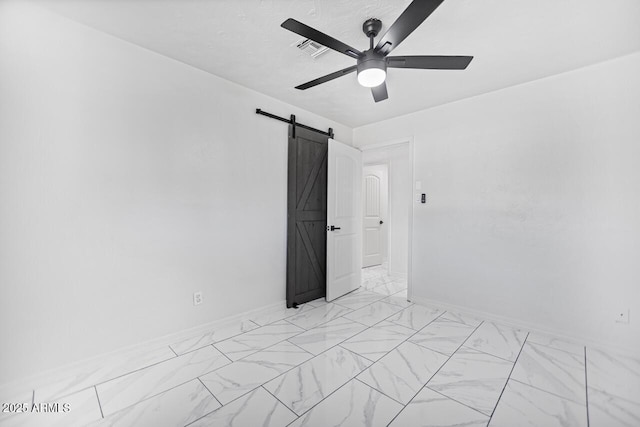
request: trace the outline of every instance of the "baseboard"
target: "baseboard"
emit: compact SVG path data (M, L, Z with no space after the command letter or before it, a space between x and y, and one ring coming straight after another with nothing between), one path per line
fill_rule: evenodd
M286 304L285 299L277 302L199 325L177 332L165 335L142 342L119 348L115 350L87 358L11 381L0 386L0 398L12 398L12 394L20 393L29 390L34 390L72 376L76 373L82 371L89 366L128 353L134 352L138 349L155 349L196 336L238 321L247 320L255 314L281 307Z
M607 351L612 351L619 354L638 358L632 349L625 348L588 337L574 335L560 331L547 329L543 326L533 323L505 316L498 315L464 306L447 303L433 299L416 296L411 296L410 301L420 305L432 306L456 312L466 313L476 317L519 329L553 336L591 348L601 349Z

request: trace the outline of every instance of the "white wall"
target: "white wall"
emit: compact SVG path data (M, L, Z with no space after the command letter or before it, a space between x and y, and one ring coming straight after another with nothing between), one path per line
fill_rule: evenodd
M287 125L255 114L256 107L281 115L296 114L298 121L320 128L333 127L339 140L350 143L353 135L350 129L138 47L20 2L0 2L0 327L1 342L0 383L275 302L285 299ZM205 302L196 308L192 304L192 292L202 290Z
M640 53L635 54L575 71L355 129L354 144L358 146L414 135L415 179L421 181L429 202L425 205L414 203L412 262L413 295L515 319L521 323L640 352L640 109ZM614 324L617 309L631 309L631 325Z

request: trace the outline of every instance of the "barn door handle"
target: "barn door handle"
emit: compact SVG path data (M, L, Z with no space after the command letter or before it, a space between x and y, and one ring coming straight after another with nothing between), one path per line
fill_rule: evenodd
M330 231L340 230L341 229L340 227L336 227L332 225L330 227Z

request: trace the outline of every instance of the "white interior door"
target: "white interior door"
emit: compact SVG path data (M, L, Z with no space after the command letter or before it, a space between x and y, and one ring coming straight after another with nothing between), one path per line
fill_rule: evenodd
M326 300L330 301L358 288L361 283L362 253L362 157L360 151L348 145L329 139L328 148L327 205L327 287Z
M382 264L385 257L386 239L383 230L386 230L386 206L387 202L386 197L387 186L386 179L386 165L364 166L363 191L363 267L367 267Z

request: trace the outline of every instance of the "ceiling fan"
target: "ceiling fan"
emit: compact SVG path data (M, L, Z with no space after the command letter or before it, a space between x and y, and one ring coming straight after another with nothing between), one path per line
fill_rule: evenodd
M374 47L374 39L383 27L380 20L373 18L366 20L363 24L363 31L370 40L369 50L360 51L296 20L290 18L281 24L282 27L357 60L357 64L299 85L295 89L304 90L322 84L356 71L358 81L362 86L371 87L374 100L378 102L387 99L388 95L385 81L387 68L435 69L448 70L462 70L466 68L473 58L472 56L387 56L395 48L423 22L445 0L414 0L391 26Z

